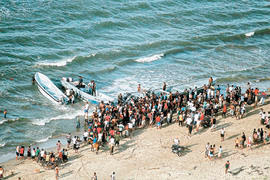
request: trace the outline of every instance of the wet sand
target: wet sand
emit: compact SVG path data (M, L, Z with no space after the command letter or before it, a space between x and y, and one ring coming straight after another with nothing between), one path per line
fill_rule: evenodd
M120 143L120 147L116 149L114 155L109 154L108 148L102 148L99 154L90 151L90 146L84 146L76 154L73 150L69 150L69 161L60 167L60 179L90 179L95 171L99 179L109 179L113 171L116 173L116 179L126 180L157 179L163 180L166 179L261 179L270 179L270 144L264 145L263 144L253 145L252 150L244 149L235 149L234 144L236 137L240 137L244 131L247 137L251 136L254 128L261 128L259 112L260 107L255 109L248 107L246 117L237 121L234 117L221 118L220 115L217 119L217 125L215 130L200 128L198 133L193 132L191 137L187 136L188 130L184 127L179 127L177 123L168 126L164 126L161 130L154 128L136 130L133 137L124 139ZM7 171L5 175L13 179L18 179L18 177L29 180L33 179L55 179L55 171L45 169L35 162L31 160L19 161L12 160L2 164ZM223 158L211 160L205 157L205 146L208 142L216 145L216 157L220 144L223 148ZM187 147L181 158L171 152L171 146L175 137L179 137L181 145ZM225 126L225 141L221 142L220 135L220 129ZM227 160L232 164L228 174L225 174L225 170L224 166ZM270 104L262 106L265 111L270 111Z

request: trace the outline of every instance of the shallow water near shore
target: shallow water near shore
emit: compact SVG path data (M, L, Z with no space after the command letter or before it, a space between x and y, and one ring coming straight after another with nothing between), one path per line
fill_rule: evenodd
M0 1L0 106L1 114L4 109L8 109L8 119L0 119L0 160L9 153L15 154L15 146L20 145L37 144L49 141L63 134L76 131L75 124L76 117L83 114L81 102L70 106L57 106L44 97L30 81L35 72L43 72L59 86L60 80L63 76L69 76L76 79L81 74L85 80L96 79L98 90L115 98L119 92L131 92L136 90L137 84L141 83L143 88L159 89L164 81L175 90L182 90L188 87L200 86L207 82L209 76L213 76L218 84L232 83L245 86L248 81L262 89L270 88L270 1L240 1L236 2L222 1L167 1L157 0L149 2L141 1L90 1L80 0L76 1L28 0L24 1L14 0Z

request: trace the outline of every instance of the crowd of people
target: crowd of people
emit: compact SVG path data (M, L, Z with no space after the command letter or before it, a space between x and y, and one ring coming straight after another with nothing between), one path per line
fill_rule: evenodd
M73 148L77 153L80 147L80 143L83 142L91 144L91 149L98 151L100 146L110 145L110 154L114 155L115 146L119 146L121 138L132 137L133 131L138 128L151 127L155 127L160 130L164 125L173 123L173 115L176 114L176 120L180 126L185 126L188 131L188 135L191 136L194 129L198 132L201 127L205 127L215 128L217 122L215 117L220 114L225 118L229 115L237 119L244 118L246 111L246 105L254 104L254 108L259 103L264 104L265 95L260 93L258 88L253 89L248 82L248 87L243 95L241 87L228 84L226 89L222 90L218 84L215 88L213 79L209 77L209 82L200 88L188 89L181 93L177 91L173 93L166 91L166 83L163 84L162 91L157 92L153 92L142 90L141 85L138 85L138 89L139 96L123 96L120 92L117 103L110 102L108 103L101 102L95 111L89 117L89 103L87 102L84 107L86 131L83 134L83 141L77 135L72 138L71 134L67 134L67 148L62 150L62 145L60 141L57 142L57 153L47 152L43 149L28 147L27 156L29 159L33 159L48 167L53 168L57 167L60 163L68 161L68 150L72 142ZM263 141L269 139L269 135L261 129L254 130L252 142ZM216 146L208 144L206 145L205 156L212 160L216 154ZM16 158L24 159L25 150L24 146L16 147ZM246 139L244 132L241 140L237 139L235 147L244 148ZM268 117L263 110L260 114L263 122L269 124ZM217 155L218 159L222 157L222 146L220 146ZM221 128L221 141L224 141L225 129ZM250 146L248 140L247 146Z
M20 160L31 159L39 163L44 167L46 167L50 169L53 169L63 163L68 161L68 150L64 148L62 150L61 147L62 146L59 140L57 144L57 152L55 153L52 151L46 151L45 149L41 149L38 147L35 148L35 147L28 146L27 151L26 150L24 146L17 146L16 149L16 160Z

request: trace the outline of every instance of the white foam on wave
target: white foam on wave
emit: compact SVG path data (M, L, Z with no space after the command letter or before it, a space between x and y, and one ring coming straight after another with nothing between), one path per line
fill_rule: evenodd
M148 57L140 58L134 61L144 63L146 62L150 62L160 59L164 56L163 52L162 54L158 54Z
M66 120L74 119L79 116L83 116L84 115L83 110L82 108L81 110L73 111L59 115L55 117L50 118L38 119L35 121L31 123L34 125L43 126L47 123L51 122L51 121L55 120L68 119Z
M51 137L52 139L52 136L49 136L45 138L40 140L37 140L35 141L39 143L48 141Z
M37 63L38 66L53 66L60 67L65 66L69 63L73 62L77 57L78 56L73 56L73 57L65 59L59 61L53 62L46 61L40 62ZM87 58L96 56L96 53L92 53L94 54L90 54L84 57L88 57Z
M66 59L61 60L56 62L47 62L49 61L38 62L37 65L42 66L58 66L56 67L66 66L67 64L72 62L77 56L74 56L74 57Z
M20 118L17 118L13 119L2 119L2 121L0 121L0 125L6 122L11 121L9 122L14 121L20 120L18 119Z
M5 119L1 121L0 120L0 125L8 121L9 120Z
M246 37L250 37L254 35L256 33L254 32L250 32L245 34Z
M0 143L0 147L4 147L6 144L7 143Z

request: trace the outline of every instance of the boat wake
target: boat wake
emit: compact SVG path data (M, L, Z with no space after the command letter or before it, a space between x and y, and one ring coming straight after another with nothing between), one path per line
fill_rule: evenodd
M164 56L163 52L162 54L159 54L148 57L140 58L134 61L144 63L146 62L150 62L160 59Z

